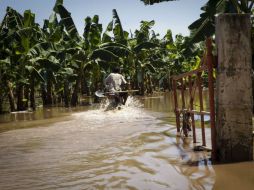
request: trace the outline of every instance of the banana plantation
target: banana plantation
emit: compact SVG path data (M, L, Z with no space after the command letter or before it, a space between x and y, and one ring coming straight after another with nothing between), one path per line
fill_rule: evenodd
M49 19L45 19L42 28L35 20L35 15L28 9L22 14L11 8L7 7L5 16L1 22L0 33L0 112L8 111L20 111L30 109L35 110L37 105L50 106L63 106L67 107L80 105L80 96L93 96L94 92L103 86L104 79L114 66L118 66L122 68L122 73L130 82L131 88L138 89L140 95L151 93L155 90L165 90L170 89L170 75L184 72L196 66L200 63L200 56L202 53L202 44L191 49L187 45L190 38L178 35L173 39L170 28L164 37L160 38L152 29L155 21L140 21L140 28L135 30L134 33L125 31L117 11L113 9L113 13L112 20L104 30L97 14L92 17L88 16L84 19L84 31L82 35L79 34L75 26L70 12L60 3L55 5Z

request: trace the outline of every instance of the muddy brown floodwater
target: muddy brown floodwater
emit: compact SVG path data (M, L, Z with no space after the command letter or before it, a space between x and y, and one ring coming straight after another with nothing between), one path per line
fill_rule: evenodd
M1 116L0 132L0 190L44 190L97 189L161 190L175 189L184 190L190 189L245 190L254 190L254 162L247 162L232 164L211 165L210 152L193 152L192 138L177 137L175 126L171 125L174 121L171 96L162 94L155 97L149 97L141 99L129 98L126 106L122 110L104 112L103 108L95 107L81 108L75 111L56 108L40 110L35 113L18 113L10 115ZM206 133L208 146L210 146L210 129L206 128ZM200 141L200 129L196 130Z

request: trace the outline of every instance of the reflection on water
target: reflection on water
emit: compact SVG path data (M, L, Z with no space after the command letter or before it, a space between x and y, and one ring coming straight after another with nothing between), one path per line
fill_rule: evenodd
M0 189L6 190L35 189L139 189L149 189L153 190L168 189L235 189L252 189L254 185L254 173L253 162L248 163L221 165L211 165L209 152L193 152L191 138L176 137L176 129L168 123L173 115L170 96L160 96L143 99L139 101L133 98L129 99L126 106L120 110L104 111L104 109L94 109L76 112L64 112L64 114L71 115L64 121L62 116L59 122L49 123L45 126L33 123L34 127L24 129L8 131L0 134ZM14 121L3 125L13 125L18 123Z
M6 114L0 115L0 132L2 132L14 129L26 128L39 126L46 126L51 123L57 122L59 121L68 120L70 115L75 112L85 111L88 110L88 107L67 108L62 107L51 107L53 108L48 108L42 109L44 108L39 108L34 112L27 111L17 112L13 112L10 114ZM93 107L89 107L89 109L93 109Z

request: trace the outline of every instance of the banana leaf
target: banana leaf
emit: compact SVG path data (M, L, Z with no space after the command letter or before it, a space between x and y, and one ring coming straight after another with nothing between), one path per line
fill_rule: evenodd
M57 8L58 12L61 18L61 22L63 23L65 27L67 32L71 37L79 39L79 35L75 25L71 16L71 13L67 11L65 7L63 5L59 4L58 3Z
M43 82L46 82L44 78L36 68L32 66L26 65L25 68L30 72L28 73L33 73L35 77L36 77Z
M138 45L134 47L134 51L137 53L138 53L143 49L150 49L154 48L159 47L159 45L151 42L144 42L140 44L138 44Z
M100 48L101 49L94 50L91 55L90 58L94 60L96 59L100 59L106 61L118 61L119 59L120 58L113 53L107 50Z

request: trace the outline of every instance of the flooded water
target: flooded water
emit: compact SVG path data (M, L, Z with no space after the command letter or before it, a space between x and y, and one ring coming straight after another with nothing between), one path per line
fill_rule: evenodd
M96 190L113 189L147 190L190 189L231 189L252 190L254 186L254 162L247 162L234 164L212 165L210 159L210 152L193 152L193 146L192 139L177 136L175 126L171 125L175 120L173 112L171 96L161 94L157 96L136 99L132 97L128 99L127 104L120 110L105 111L98 106L73 110L59 109L48 109L34 113L18 113L10 115L6 115L1 118L0 129L5 132L0 133L0 189L4 190L71 189L77 190L82 189ZM208 147L210 142L210 129L206 128ZM200 129L197 129L197 133L200 139Z

